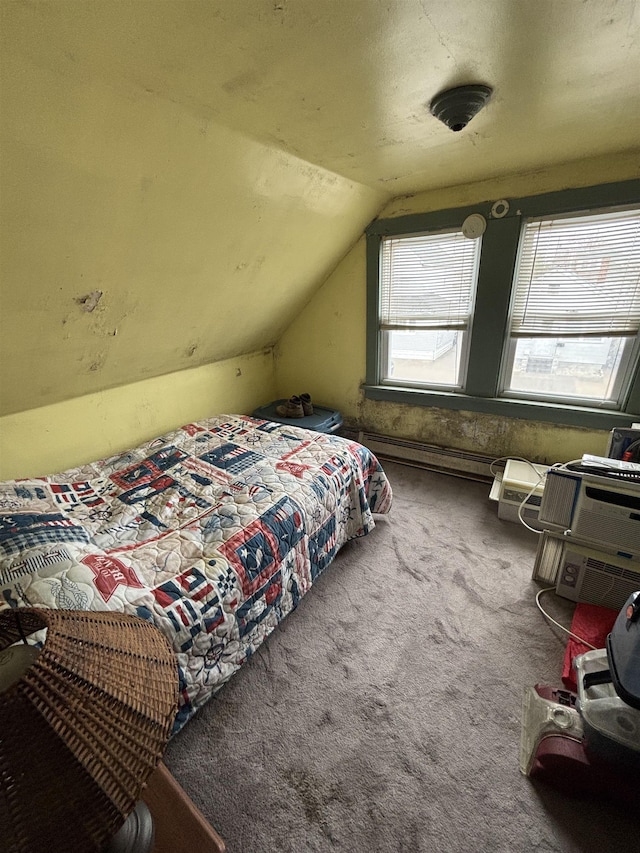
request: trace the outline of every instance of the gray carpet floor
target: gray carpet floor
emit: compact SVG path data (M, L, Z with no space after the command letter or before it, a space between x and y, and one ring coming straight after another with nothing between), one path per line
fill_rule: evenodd
M522 687L539 682L559 686L566 638L543 619L534 602L538 586L531 579L537 536L520 525L499 520L487 485L392 463L384 465L394 489L394 506L368 537L348 543L306 596L232 680L170 742L164 759L180 784L226 841L228 853L294 853L336 851L387 853L501 851L583 851L599 853L640 849L637 817L617 803L583 800L524 777L519 771ZM545 607L569 626L574 605L548 592Z

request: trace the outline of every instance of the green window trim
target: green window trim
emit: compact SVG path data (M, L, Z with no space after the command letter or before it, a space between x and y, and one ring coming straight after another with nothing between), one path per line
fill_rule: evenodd
M610 429L617 426L630 426L640 416L640 365L636 369L624 410L598 409L576 406L497 397L500 369L508 319L512 281L523 218L584 211L612 206L640 203L640 180L622 182L561 191L523 198L508 198L509 211L501 218L491 218L492 200L470 206L373 221L366 229L367 293L367 372L363 390L367 398L424 406L479 412L514 418L599 429ZM465 217L479 212L488 221L482 245L465 393L432 391L420 388L381 384L379 380L379 341L378 316L380 245L382 237L451 228L460 228Z

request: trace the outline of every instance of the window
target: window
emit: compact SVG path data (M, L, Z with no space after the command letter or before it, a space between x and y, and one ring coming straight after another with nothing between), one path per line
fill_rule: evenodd
M501 393L508 396L520 396L620 408L627 390L630 366L637 358L637 341L640 324L640 210L627 210L546 219L532 219L524 223L520 241Z
M381 245L380 319L381 341L381 382L427 384L431 387L458 388L463 387L466 368L467 344L475 290L480 243L466 239L460 230L437 233L384 238Z
M368 320L367 378L364 388L367 397L502 414L507 416L601 428L632 424L640 408L640 180L510 200L498 206L488 202L467 208L374 221L367 230ZM473 212L483 214L488 224L483 237L472 241L461 234L462 221Z

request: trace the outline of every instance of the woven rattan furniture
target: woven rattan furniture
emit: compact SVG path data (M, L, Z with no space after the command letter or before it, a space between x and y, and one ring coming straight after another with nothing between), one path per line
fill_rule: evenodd
M11 653L12 645L46 628L43 649L16 682L0 693L0 836L2 849L22 853L100 850L130 814L160 759L171 730L177 706L177 663L168 642L154 626L139 618L111 612L60 611L19 608L0 611L0 653Z

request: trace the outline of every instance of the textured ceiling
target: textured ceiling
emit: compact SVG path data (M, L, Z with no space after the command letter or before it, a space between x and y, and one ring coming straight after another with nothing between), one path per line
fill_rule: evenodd
M640 147L640 4L635 0L316 0L178 0L90 3L61 1L27 5L38 10L37 26L24 35L35 62L54 57L58 73L99 79L134 97L139 93L169 99L202 118L236 129L341 175L396 195ZM490 103L462 133L454 134L429 114L428 103L440 90L469 82L483 82L495 89Z

